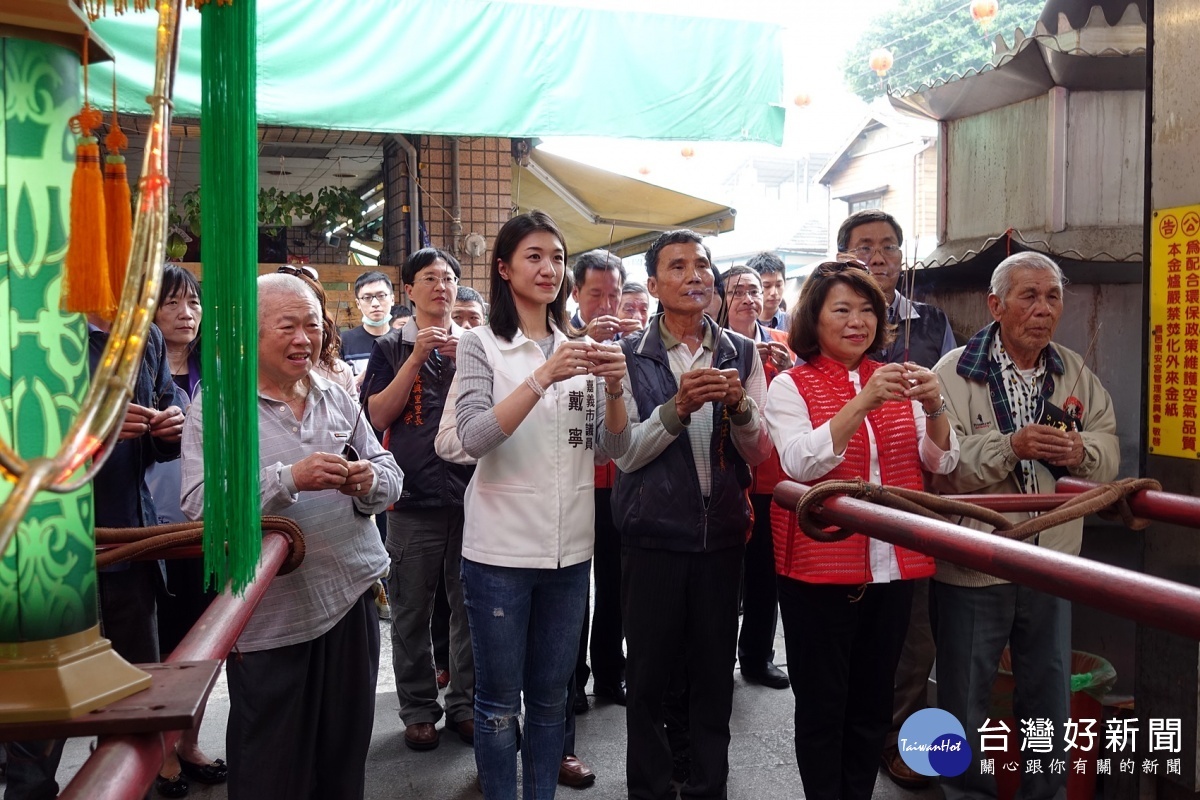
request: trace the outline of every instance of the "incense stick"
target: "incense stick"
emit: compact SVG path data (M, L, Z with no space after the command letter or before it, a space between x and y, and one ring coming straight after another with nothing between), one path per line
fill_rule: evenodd
M1096 343L1099 331L1103 323L1099 322L1094 331L1086 351L1083 356L1083 365L1086 367L1094 347ZM1082 369L1077 376L1067 396L1070 397L1074 395L1074 390L1078 384L1079 379L1082 377Z

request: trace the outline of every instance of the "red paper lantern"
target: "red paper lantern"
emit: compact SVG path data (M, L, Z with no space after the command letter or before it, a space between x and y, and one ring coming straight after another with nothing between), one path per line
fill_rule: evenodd
M639 174L644 175L648 175L651 171L648 166L644 165L638 168Z
M980 24L985 30L995 18L998 12L998 0L972 0L970 7L971 14L974 20Z
M879 77L883 78L893 65L894 61L893 54L885 48L877 48L870 53L869 60L870 68L875 71Z
M693 147L689 145L686 145L682 147L680 152L682 157L685 159L691 159L695 155L695 151Z
M811 102L811 95L806 92L801 92L795 95L793 102L796 106L802 108L808 106Z

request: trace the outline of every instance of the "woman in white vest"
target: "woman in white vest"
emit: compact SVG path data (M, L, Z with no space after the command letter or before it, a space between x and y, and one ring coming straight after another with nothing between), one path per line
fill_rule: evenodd
M620 347L566 337L565 239L551 218L536 211L510 219L497 236L491 260L491 313L488 325L464 332L458 349L456 414L443 416L443 427L455 424L462 449L479 463L466 492L461 574L476 666L474 746L481 784L486 800L516 800L516 753L521 751L525 800L554 798L563 744L566 694L585 613L594 535L594 465L625 453L630 439L621 393L625 362ZM524 695L524 737L517 723Z

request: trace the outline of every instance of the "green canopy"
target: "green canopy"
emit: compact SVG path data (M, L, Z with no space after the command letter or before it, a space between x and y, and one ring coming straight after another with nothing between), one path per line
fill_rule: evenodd
M756 22L480 0L258 0L257 112L259 124L324 129L513 137L588 135L636 138L781 142L783 131L781 34L778 25ZM128 14L96 21L95 31L115 53L119 111L144 113L151 80L155 14ZM175 115L200 116L199 13L190 10L185 20L175 90ZM99 107L111 107L111 66L106 63L92 67L91 98Z

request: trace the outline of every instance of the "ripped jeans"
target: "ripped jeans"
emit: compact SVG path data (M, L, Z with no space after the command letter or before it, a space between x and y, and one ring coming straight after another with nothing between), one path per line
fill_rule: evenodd
M554 797L563 745L567 687L574 668L580 632L586 611L590 561L559 569L531 569L494 566L461 559L463 589L475 661L475 756L485 800L514 800L516 796L516 751L522 751L523 799L546 800ZM523 693L525 710L525 729L523 738L518 727Z

